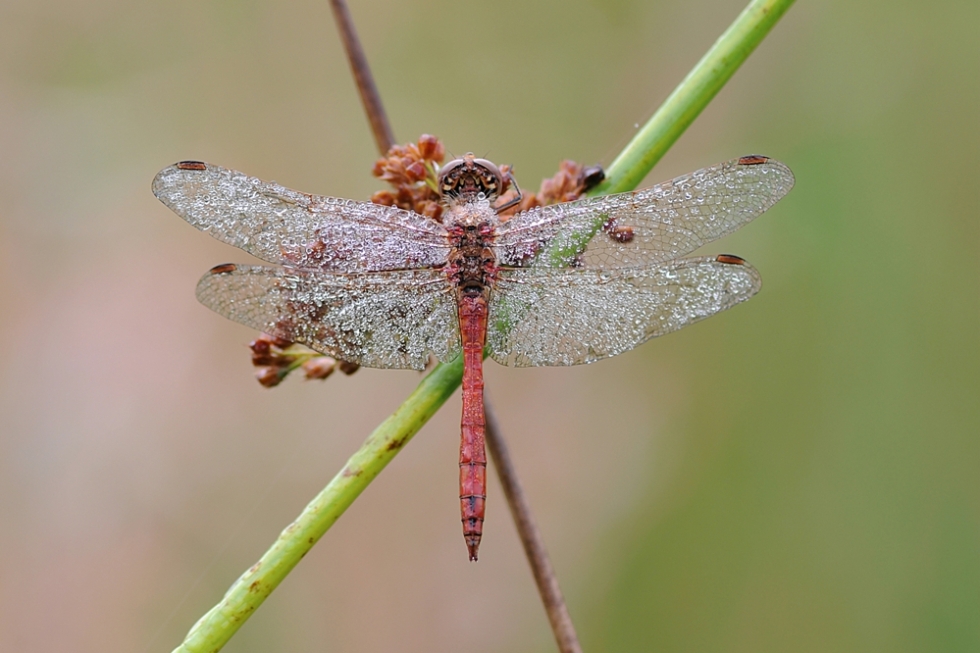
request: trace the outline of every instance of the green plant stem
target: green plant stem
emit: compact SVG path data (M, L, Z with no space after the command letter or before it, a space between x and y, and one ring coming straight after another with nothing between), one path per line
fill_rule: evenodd
M269 550L229 588L222 600L201 618L193 627L182 644L175 651L200 653L218 651L244 623L369 484L454 392L463 378L461 357L451 363L439 365L427 375L404 403L370 435L343 468L305 508L296 520L283 531Z
M721 36L665 101L606 170L606 180L589 194L602 195L628 191L637 187L640 183L743 63L795 0L752 0L732 24Z
M341 470L290 526L285 529L270 549L229 588L222 600L195 624L175 653L212 653L218 651L243 624L357 497L459 386L462 378L461 356L454 362L437 366L399 408L375 430ZM607 180L592 194L622 192L635 188L753 50L794 0L753 0L635 137L607 170Z

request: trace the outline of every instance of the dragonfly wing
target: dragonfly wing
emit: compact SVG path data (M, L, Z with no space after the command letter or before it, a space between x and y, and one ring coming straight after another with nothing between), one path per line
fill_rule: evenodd
M749 299L761 286L761 279L755 269L737 257L723 256L680 259L661 266L599 270L584 268L551 269L537 268L501 270L492 299L487 336L490 357L502 364L519 367L536 366L563 366L589 363L630 350L651 338L671 332Z
M291 190L273 182L266 182L239 172L200 162L182 162L162 170L153 181L153 193L166 205L192 225L221 241L237 247L263 260L302 268L353 272L428 267L444 262L449 250L445 229L435 221L410 211L370 203L312 195Z
M783 163L761 156L750 156L708 167L647 189L540 207L517 215L500 225L496 242L499 264L512 266L579 267L628 267L663 263L687 254L701 246L732 232L770 208L792 188L794 181L791 171Z
M371 368L424 369L431 352L444 362L453 359L460 351L458 321L454 294L441 273L433 270L416 270L339 274L288 268L226 264L213 269L200 280L196 294L203 304L232 320L286 340L302 343L321 353Z

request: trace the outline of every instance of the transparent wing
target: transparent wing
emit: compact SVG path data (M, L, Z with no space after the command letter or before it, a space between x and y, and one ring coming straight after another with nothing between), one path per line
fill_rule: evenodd
M200 279L196 295L204 305L233 320L274 336L305 344L315 350L343 360L374 368L424 369L430 352L444 362L453 359L460 350L458 322L454 294L441 273L434 270L417 270L352 274L335 274L274 267L226 264L215 268Z
M440 224L416 213L370 203L305 194L231 170L199 162L183 162L162 170L153 181L153 192L162 202L192 225L218 239L266 261L311 269L357 272L428 267L444 262L449 249L445 230Z
M715 257L681 259L661 266L604 270L578 268L552 269L537 267L501 271L491 303L488 330L489 355L500 364L520 367L535 366L564 366L588 363L625 352L654 337L665 334L712 315L748 299L760 289L761 281L757 271L738 257L724 255Z
M794 181L791 171L783 164L763 156L748 156L703 169L644 190L592 198L537 208L517 215L500 225L495 243L500 265L560 267L575 266L615 268L663 263L689 253L704 244L731 233L768 209L792 188Z

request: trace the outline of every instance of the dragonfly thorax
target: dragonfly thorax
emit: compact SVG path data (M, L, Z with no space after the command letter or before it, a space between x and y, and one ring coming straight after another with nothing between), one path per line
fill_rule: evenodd
M452 245L452 249L447 259L449 276L458 289L465 295L478 295L484 293L493 280L496 258L492 248L494 237L494 226L486 220L477 224L467 224L457 223L450 226L449 233Z

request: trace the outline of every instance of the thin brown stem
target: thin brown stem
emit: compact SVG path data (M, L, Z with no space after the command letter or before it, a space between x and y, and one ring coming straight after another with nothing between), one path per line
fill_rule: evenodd
M331 5L351 68L380 154L384 156L394 144L395 140L379 94L345 0L329 0Z
M499 477L543 603L561 653L581 653L582 649L558 583L557 577L549 559L541 534L533 518L528 501L517 475L516 470L489 403L485 401L484 405L486 425L486 442Z

